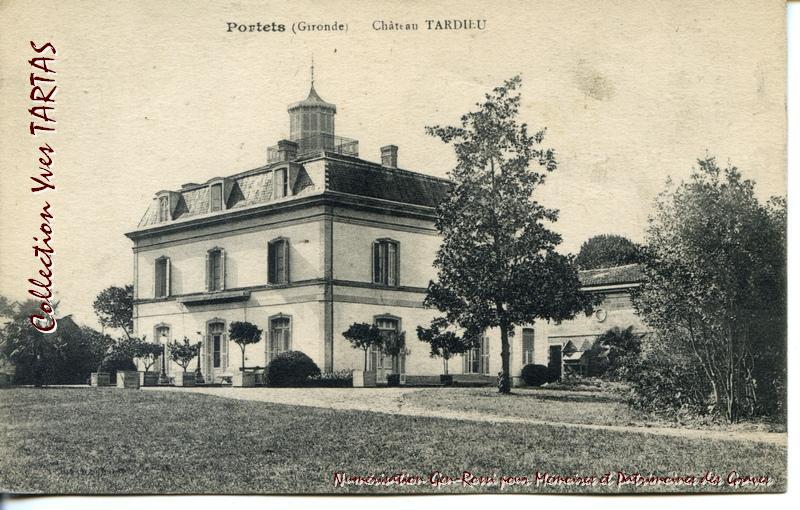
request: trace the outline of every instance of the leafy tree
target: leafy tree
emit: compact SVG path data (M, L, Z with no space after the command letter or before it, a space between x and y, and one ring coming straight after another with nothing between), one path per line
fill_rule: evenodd
M262 332L257 326L249 322L243 321L233 321L229 327L229 338L240 347L242 354L242 370L245 366L245 349L247 345L254 344L260 341Z
M713 156L699 160L689 179L676 186L671 183L658 199L647 230L647 249L643 267L645 281L634 295L634 306L645 321L674 351L690 353L704 379L695 382L708 388L715 409L729 421L782 407L785 384L786 298L786 209L784 200L773 200L764 205L755 197L753 181L743 179L737 167L719 168Z
M108 347L112 342L110 338L90 328L78 326L69 315L58 318L59 326L55 332L48 334L41 333L31 326L28 317L38 309L38 301L29 300L21 303L8 303L9 308L5 312L8 321L0 327L0 355L14 367L14 384L32 384L38 386L45 384L71 384L84 383L90 373L101 361Z
M93 304L94 311L103 327L117 328L122 329L126 336L130 339L133 328L133 285L127 285L124 287L110 286L99 293Z
M183 368L184 374L194 358L198 356L200 349L200 344L190 344L190 340L184 336L182 342L174 341L170 344L170 354L173 361Z
M133 357L142 363L145 372L149 372L151 367L155 364L159 356L163 355L163 345L150 342L147 342L145 338L140 339L136 339L133 350Z
M355 348L364 350L364 371L367 370L368 352L371 347L378 348L382 346L384 339L379 328L375 324L361 323L354 323L342 334L351 344Z
M614 378L626 378L628 368L632 365L629 361L640 356L642 348L642 338L640 334L635 333L632 326L623 329L615 326L604 333L597 338L591 352L595 353L595 345L603 349L603 357L605 360L605 375ZM589 364L602 365L597 360L591 359Z
M458 165L449 173L452 184L450 194L438 204L436 226L443 239L434 263L438 271L438 279L429 283L424 304L443 313L446 323L464 331L468 338L478 336L487 328L500 327L502 370L499 380L499 392L510 393L509 359L509 339L516 325L533 323L537 319L564 320L572 318L579 311L590 312L594 298L580 292L580 284L573 258L555 252L562 238L544 224L557 221L558 211L544 207L534 197L534 191L545 182L546 174L558 168L553 149L542 147L545 130L529 134L527 124L517 122L521 97L517 91L522 79L514 77L484 96L486 101L477 104L478 110L462 115L460 127L436 126L426 128L429 134L454 147Z
M578 267L585 270L612 267L640 262L640 248L626 237L613 234L603 234L592 237L583 243L575 260Z
M446 321L442 318L437 318L432 322L430 327L426 328L422 326L417 326L417 335L419 340L430 344L430 353L431 357L441 357L443 360L444 375L448 375L448 361L453 355L465 353L475 346L477 338L467 339L459 335L452 331L442 330L447 326Z

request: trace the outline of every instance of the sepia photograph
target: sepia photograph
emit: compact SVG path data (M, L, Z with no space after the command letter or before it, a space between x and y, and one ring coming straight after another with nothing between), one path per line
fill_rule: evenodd
M787 5L780 1L499 1L281 1L104 3L92 0L36 3L0 1L0 179L0 490L15 502L43 495L171 495L724 494L784 493L787 480L787 239Z

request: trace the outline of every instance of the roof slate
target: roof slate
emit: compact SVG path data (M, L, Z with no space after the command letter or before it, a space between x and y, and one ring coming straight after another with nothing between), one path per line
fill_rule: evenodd
M579 271L579 278L582 285L586 287L632 283L639 283L644 279L640 264L629 264L627 265L597 269Z
M447 194L450 185L448 180L399 169L392 169L354 157L339 155L322 154L326 164L326 190L357 196L381 199L418 206L435 207ZM272 201L272 170L269 166L239 173L224 179L230 183L230 191L226 201L226 210L242 208ZM174 209L173 220L180 220L209 213L210 194L208 185L184 186L172 195L179 200ZM301 169L293 186L295 196L310 188L322 187L323 183L313 183L305 170ZM158 225L158 201L153 199L138 228ZM297 162L301 164L320 158L318 154Z

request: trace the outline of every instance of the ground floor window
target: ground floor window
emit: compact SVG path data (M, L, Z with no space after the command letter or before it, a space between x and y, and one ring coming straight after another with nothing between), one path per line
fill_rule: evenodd
M228 364L227 334L225 334L225 322L214 322L209 324L208 328L207 351L210 363L212 368L226 368Z
M272 361L279 353L291 351L291 319L289 316L279 315L270 319L268 350L267 356L268 361Z
M464 354L464 373L489 375L489 340L487 336L482 336L478 346L472 348Z
M522 343L523 365L532 364L534 363L534 330L531 328L524 328L522 335Z

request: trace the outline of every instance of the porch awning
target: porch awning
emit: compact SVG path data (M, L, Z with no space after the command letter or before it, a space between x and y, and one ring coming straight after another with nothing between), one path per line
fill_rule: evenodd
M185 296L178 299L178 302L188 306L215 303L219 303L241 301L245 301L249 299L250 295L250 290L242 290L240 291L227 291L213 292L189 296Z

